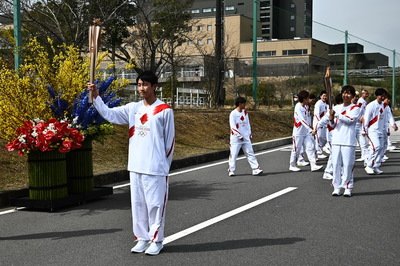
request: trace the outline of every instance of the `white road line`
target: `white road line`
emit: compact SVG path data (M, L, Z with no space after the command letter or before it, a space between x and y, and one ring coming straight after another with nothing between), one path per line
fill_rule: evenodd
M185 170L177 172L170 173L169 177L199 170L223 164L227 164L228 162L228 160L224 160L219 162L205 165L198 167L192 168ZM287 146L283 146L285 147L280 147L275 149L259 152L255 154L256 156L259 155L270 153L277 151L283 150L287 148ZM113 186L113 189L116 189L126 187L130 185L129 183L124 183L124 184ZM245 159L247 158L245 156L241 156L236 160L240 160Z
M19 208L15 208L3 211L0 212L0 215L4 215L6 214L13 213L19 210L25 209L27 207L17 207Z
M184 230L167 237L164 239L163 244L167 244L191 234L221 221L238 214L266 202L283 195L297 189L297 187L289 187L280 191L279 191L250 203L228 212L220 215L209 220L203 222Z

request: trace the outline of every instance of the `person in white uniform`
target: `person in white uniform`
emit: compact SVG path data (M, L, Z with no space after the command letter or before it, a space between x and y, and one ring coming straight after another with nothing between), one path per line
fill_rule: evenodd
M382 158L382 162L384 162L389 159L385 154L387 150L389 144L390 130L391 132L390 127L392 127L394 131L398 131L398 128L393 116L390 103L390 95L389 95L385 98L384 103L384 119L385 121L384 126L385 124L384 133L384 142L383 148L380 155Z
M165 218L168 195L168 177L174 149L175 137L175 132L173 110L166 104L157 98L156 93L158 78L152 71L143 71L136 79L138 91L143 100L129 103L123 106L111 108L104 104L94 84L89 84L89 90L92 90L93 104L101 116L113 124L129 125L129 141L128 170L130 174L131 204L132 213L133 233L138 243L131 249L132 253L144 253L148 255L157 255L163 248Z
M290 157L289 168L290 171L296 172L302 170L296 165L303 146L306 154L310 163L311 171L315 171L319 170L324 166L316 164L316 160L315 143L313 135L316 134L311 124L311 116L308 107L310 93L304 90L298 93L298 102L295 106L294 113L294 123L292 135L292 148Z
M252 175L259 175L263 173L263 171L260 167L256 157L254 153L251 141L252 135L251 131L251 127L248 114L245 108L246 103L246 99L243 97L237 97L235 100L235 104L236 108L232 110L229 117L230 131L230 154L228 162L229 166L228 171L228 176L234 176L236 168L236 161L239 153L242 148L245 155L252 170Z
M358 99L357 104L359 105L360 109L360 119L357 121L356 126L357 137L358 143L360 147L361 153L361 157L355 161L364 161L364 164L366 164L369 157L368 141L366 137L364 128L363 127L363 118L367 104L367 100L369 96L369 94L368 90L364 89L361 92L361 97Z
M329 125L329 113L330 112L326 113L324 117L321 118L317 125L319 126L323 126L327 127L328 134L327 141L329 146L329 150L331 151L332 147L332 132L333 128ZM333 173L332 156L330 152L329 154L329 155L322 179L331 180L333 179ZM341 94L339 94L335 96L335 105L341 104L343 103L343 99Z
M320 92L320 98L315 104L314 109L313 122L313 126L316 131L315 140L315 146L318 158L323 159L327 157L327 156L323 154L323 149L327 143L327 127L322 123L318 125L318 122L326 115L328 110L327 98L327 92L324 90Z
M383 172L380 168L383 156L382 155L382 150L384 147L384 135L386 134L385 130L384 107L383 102L387 95L387 91L382 88L376 88L375 93L376 99L368 104L366 107L363 119L364 119L364 133L367 137L369 141L369 155L365 169L367 174L382 174Z
M341 196L341 189L344 188L344 196L351 197L354 184L353 170L355 162L356 132L356 123L360 115L360 109L358 105L351 103L355 95L355 91L354 86L346 85L343 86L341 91L343 102L342 104L335 105L332 110L329 111L329 124L333 130L331 131L332 137L332 146L331 157L333 169L333 177L332 184L334 188L331 196Z

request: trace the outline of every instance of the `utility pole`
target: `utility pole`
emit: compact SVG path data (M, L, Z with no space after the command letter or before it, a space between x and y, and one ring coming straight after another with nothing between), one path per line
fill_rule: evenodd
M347 71L348 63L348 32L346 29L345 33L345 37L344 52L344 72L343 85L347 85L348 83L347 79L348 69Z
M223 48L224 36L223 32L224 24L224 0L216 0L216 36L215 59L217 66L216 88L215 103L217 107L223 105L224 99L223 91L224 71L224 63Z
M253 44L253 51L252 55L253 61L253 65L252 69L253 73L252 86L252 92L253 98L255 105L255 109L257 106L257 87L258 83L257 78L257 4L258 0L253 0L253 30L252 34Z
M396 59L395 61L396 54L396 50L393 50L393 58L392 75L392 104L393 108L396 108L396 99L395 95L396 89Z
M14 56L14 62L15 70L18 70L21 62L20 55L20 49L22 44L21 37L21 29L20 8L20 0L13 0L13 12L14 12L13 16L14 36L15 41Z

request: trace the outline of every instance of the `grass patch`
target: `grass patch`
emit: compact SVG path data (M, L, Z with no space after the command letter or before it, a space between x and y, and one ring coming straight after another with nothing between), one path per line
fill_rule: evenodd
M230 109L223 109L219 110L175 110L176 144L175 148L174 159L179 159L202 154L229 149L229 117ZM103 144L96 142L93 143L93 164L94 174L100 174L120 170L127 169L128 140L128 126L115 126L115 133L107 138ZM257 142L290 136L292 129L292 111L271 111L262 110L258 111L250 111L249 114L253 135L253 142ZM15 152L8 152L4 147L6 143L0 139L0 154L0 191L23 188L28 186L26 156L21 157Z

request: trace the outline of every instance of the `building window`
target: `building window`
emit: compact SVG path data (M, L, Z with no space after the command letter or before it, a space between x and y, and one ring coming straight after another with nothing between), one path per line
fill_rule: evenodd
M198 26L196 27L197 31L202 31L203 30L203 26Z
M212 25L207 25L207 31L211 31L212 29Z
M286 56L295 55L306 55L308 54L308 50L306 49L296 49L292 50L284 50L283 49L282 54Z
M262 29L262 34L270 34L270 29L268 28L264 29Z
M207 45L211 45L213 43L212 38L208 38L207 41Z
M200 12L200 10L198 9L192 9L191 12L193 14L199 14Z
M235 9L235 7L233 6L226 6L225 9L227 11L234 11Z
M267 57L276 56L276 51L259 51L258 53L257 51L257 56L260 57Z
M293 32L295 31L295 28L294 27L290 27L290 31Z
M211 13L212 12L212 8L203 8L202 12L203 10L203 13Z
M291 20L295 20L295 16L293 15L291 15L290 18Z

